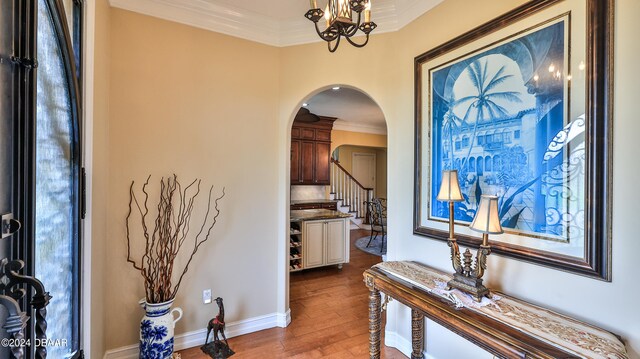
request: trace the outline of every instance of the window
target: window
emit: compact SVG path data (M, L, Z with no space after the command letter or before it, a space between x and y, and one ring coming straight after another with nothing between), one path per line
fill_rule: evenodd
M514 139L520 139L520 130L515 130L514 133Z
M479 135L477 138L477 144L480 145L484 145L485 141L485 139L484 135Z
M486 134L485 137L485 143L488 144L492 143L493 139L493 134Z
M462 147L465 148L469 146L469 138L467 136L463 136L462 141Z
M462 146L462 141L456 141L455 144L455 150L460 150Z
M506 132L503 134L504 142L507 143L511 143L511 132Z

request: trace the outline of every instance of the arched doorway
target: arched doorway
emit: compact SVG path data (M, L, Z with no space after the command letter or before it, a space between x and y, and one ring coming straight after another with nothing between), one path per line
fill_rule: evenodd
M377 157L384 158L384 169L376 172L377 182L384 185L375 185L386 192L386 158L387 136L386 120L382 110L374 100L360 89L342 85L325 87L315 91L300 102L301 107L295 109L294 113L303 114L308 122L313 122L313 114L323 120L329 118L332 122L330 141L330 149L327 160L330 170L330 181L317 184L309 183L306 178L297 177L303 165L298 163L302 155L305 139L301 140L297 122L292 118L289 123L288 136L290 140L287 173L290 204L303 203L334 203L334 211L357 215L344 198L336 198L337 190L335 186L337 176L335 164L340 162L340 154L349 150L352 157L354 148L360 152L381 151ZM379 252L375 255L362 252L355 252L353 241L370 234L365 224L360 226L349 224L348 249L350 252L349 261L340 268L336 265L308 268L304 267L305 251L295 251L296 242L305 240L294 236L304 236L302 226L293 225L294 216L287 213L286 217L290 226L285 241L286 274L285 293L286 306L291 312L291 320L295 322L309 316L309 303L317 303L327 296L341 298L341 292L330 289L342 288L349 291L348 287L353 286L356 291L361 290L366 298L365 288L360 281L353 281L354 276L360 276L363 269L382 260ZM366 197L350 200L353 205ZM299 262L300 268L290 265ZM374 192L373 197L379 197L378 192ZM315 173L315 180L322 177Z

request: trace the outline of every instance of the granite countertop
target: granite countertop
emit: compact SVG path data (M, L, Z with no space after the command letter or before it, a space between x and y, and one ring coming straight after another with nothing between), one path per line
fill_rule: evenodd
M353 216L350 214L344 213L342 212L324 209L310 209L306 210L290 210L290 217L291 221L319 220L348 218Z
M336 200L322 199L309 199L305 200L292 200L291 199L290 204L294 205L301 204L309 204L322 203L320 204L329 203L334 203L338 201Z

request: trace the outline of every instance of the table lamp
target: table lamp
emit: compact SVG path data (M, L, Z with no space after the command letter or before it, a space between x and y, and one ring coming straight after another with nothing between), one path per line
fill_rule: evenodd
M437 200L442 201L447 201L449 204L449 233L448 244L451 249L451 258L454 269L458 272L462 270L459 250L454 233L454 202L459 202L464 200L460 189L457 170L447 170L443 171L441 184L439 192L437 196Z
M454 273L454 278L448 282L448 288L456 288L472 295L477 302L481 301L482 297L489 295L489 290L482 283L482 277L486 268L486 257L492 252L488 243L488 234L499 234L503 233L498 212L498 196L482 195L474 219L468 228L483 234L482 243L479 248L476 257L475 265L472 265L472 255L469 249L466 249L462 263L462 268Z

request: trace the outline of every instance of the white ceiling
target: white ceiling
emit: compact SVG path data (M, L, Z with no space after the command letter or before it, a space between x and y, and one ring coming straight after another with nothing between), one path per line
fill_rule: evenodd
M197 27L275 46L286 46L321 41L317 35L312 23L303 16L309 8L309 0L109 0L112 6ZM372 0L372 19L378 26L373 35L381 33L395 31L400 29L444 0ZM319 7L324 7L326 0L318 0Z
M318 115L338 118L334 124L334 129L368 133L383 134L387 134L386 122L383 114L380 108L372 99L362 92L344 87L337 90L330 89L319 93L307 101L307 107L311 113Z

